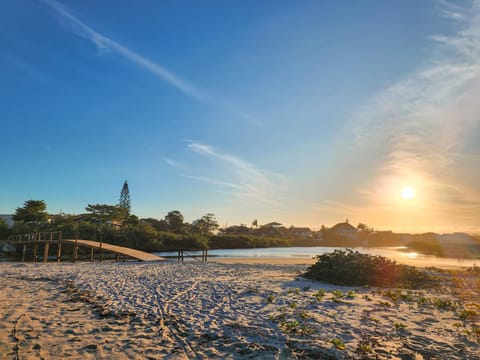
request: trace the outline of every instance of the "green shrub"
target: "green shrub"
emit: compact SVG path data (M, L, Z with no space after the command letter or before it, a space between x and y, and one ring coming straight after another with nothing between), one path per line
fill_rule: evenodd
M338 285L357 286L362 286L366 285L384 287L422 288L434 285L434 278L424 272L420 271L413 267L404 265L397 264L393 261L384 257L364 254L348 249L346 251L336 250L331 253L327 253L317 256L317 263L310 267L304 276L311 279L323 281Z

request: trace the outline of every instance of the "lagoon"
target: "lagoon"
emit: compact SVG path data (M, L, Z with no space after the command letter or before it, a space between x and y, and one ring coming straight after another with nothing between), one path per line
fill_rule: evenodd
M304 259L311 263L313 258L318 255L336 250L344 250L347 248L337 247L275 247L273 248L226 249L214 249L208 251L209 258L213 260L234 258L241 259L266 259L270 258L285 259ZM464 267L480 265L480 259L449 258L422 254L417 252L409 252L403 247L368 248L362 247L352 249L363 253L383 256L400 263L416 266L455 267ZM156 252L155 255L167 257L173 257L177 255L176 251L171 252ZM201 251L190 251L189 254L196 256L201 256Z

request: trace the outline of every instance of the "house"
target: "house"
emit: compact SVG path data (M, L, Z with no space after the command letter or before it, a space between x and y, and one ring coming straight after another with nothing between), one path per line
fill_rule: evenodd
M304 238L309 238L313 236L313 234L309 227L297 227L291 226L288 230L289 234L293 237Z
M339 236L352 239L356 238L358 235L358 230L353 226L346 221L346 222L336 224L336 225L332 227L329 231Z
M277 222L272 222L261 226L260 228L256 230L257 234L261 236L274 237L284 237L287 233L287 229L281 224Z
M272 222L262 225L262 227L279 228L283 225L277 222Z
M13 215L5 214L0 214L0 219L4 221L5 221L6 225L7 223L8 228L12 228L15 222L13 219Z

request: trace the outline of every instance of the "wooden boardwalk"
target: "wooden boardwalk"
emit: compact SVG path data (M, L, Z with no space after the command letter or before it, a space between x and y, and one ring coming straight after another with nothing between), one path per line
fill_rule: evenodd
M89 261L94 262L94 251L97 250L100 254L100 261L103 261L104 253L111 253L115 255L115 261L119 261L120 256L124 261L128 258L140 261L164 261L168 259L160 257L153 254L130 248L106 243L89 240L73 239L62 239L62 232L43 232L15 235L11 236L3 242L14 246L19 245L23 245L22 254L22 261L25 261L27 253L27 245L33 245L33 262L40 260L37 254L39 247L43 247L43 263L48 261L50 245L56 246L56 258L57 262L62 261L62 244L73 244L72 261L78 261L78 249L81 247L90 249Z
M65 239L60 240L65 243L71 243L75 245L75 243L79 246L86 247L107 252L110 252L119 255L125 256L141 261L157 261L168 260L165 258L161 257L145 252L125 247L110 244L106 243L102 243L90 240L81 240Z

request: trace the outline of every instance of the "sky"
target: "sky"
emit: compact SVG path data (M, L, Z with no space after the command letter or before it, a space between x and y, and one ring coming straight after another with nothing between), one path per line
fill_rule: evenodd
M480 232L480 1L407 0L397 1L251 1L95 1L18 0L0 2L0 151L2 162L0 173L0 214L12 213L28 199L45 200L49 213L83 213L87 204L117 204L124 180L128 180L133 213L141 217L163 218L170 210L180 210L188 222L213 212L221 225L279 222L287 226L331 226L346 219L354 225L362 222L376 229L400 231Z

